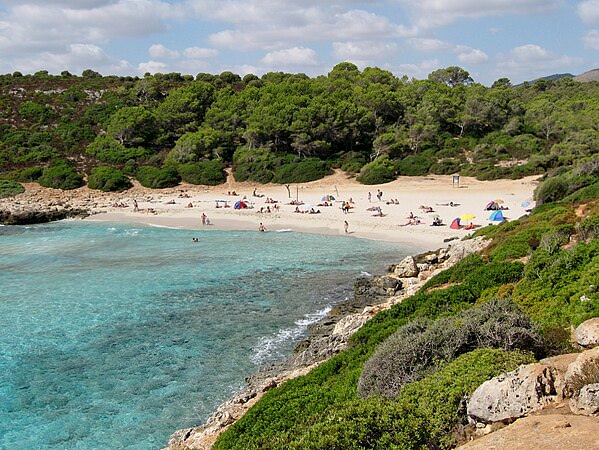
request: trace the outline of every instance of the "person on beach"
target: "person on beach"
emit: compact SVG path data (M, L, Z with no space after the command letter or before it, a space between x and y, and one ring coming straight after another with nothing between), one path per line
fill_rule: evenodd
M372 196L371 192L368 192L368 200L369 204L371 202L371 198Z
M201 219L202 225L206 225L207 217L205 213L203 212L201 216Z
M349 224L347 220L345 220L344 223L344 231L347 235L349 228Z
M138 212L139 210L138 204L135 198L134 200L133 198L134 212Z
M263 232L267 231L266 230L266 227L264 226L262 222L259 224L258 231Z
M383 194L382 191L380 189L377 189L377 196L379 203L382 199Z

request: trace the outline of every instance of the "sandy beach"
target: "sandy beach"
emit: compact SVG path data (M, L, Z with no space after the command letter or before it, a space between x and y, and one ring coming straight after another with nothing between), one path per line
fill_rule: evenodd
M473 178L460 177L459 187L453 185L452 176L400 177L396 181L381 185L364 186L340 171L332 175L321 180L291 186L234 182L230 177L226 184L211 187L183 184L173 189L151 190L137 185L126 193L109 195L92 210L96 213L85 220L130 222L192 230L257 230L261 222L270 231L283 230L340 235L397 242L421 248L434 248L443 244L443 240L453 237L463 237L473 231L464 228L456 230L449 227L455 217L472 215L476 218L462 221L463 225L473 224L477 228L491 223L489 219L492 211L483 210L490 201L498 200L507 220L517 219L533 206L532 196L537 176L516 180L477 181ZM245 209L234 209L235 204L240 200L249 206ZM431 226L435 215L442 220L443 226ZM332 206L324 206L324 197L328 195L334 196L328 203ZM343 202L349 202L350 208L346 214L342 209ZM202 213L208 217L209 225L202 225ZM348 224L348 234L344 229L346 220ZM382 194L380 201L377 197L379 190ZM298 200L302 205L291 204ZM138 211L133 207L136 200ZM321 212L311 214L310 210ZM383 212L381 217L377 208Z

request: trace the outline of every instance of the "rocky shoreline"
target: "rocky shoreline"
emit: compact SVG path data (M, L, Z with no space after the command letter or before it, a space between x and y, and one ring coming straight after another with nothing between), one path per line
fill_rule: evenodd
M298 344L293 354L286 360L264 367L246 379L246 387L219 406L203 426L179 430L171 435L166 449L173 450L192 448L199 450L210 449L218 436L243 415L268 391L288 380L305 374L346 348L350 337L375 314L391 307L417 292L429 278L452 266L466 256L484 249L488 242L479 237L469 240L453 242L444 248L414 256L408 256L398 263L389 266L388 273L379 276L359 277L354 284L354 297L336 306L326 317L309 327L309 336Z

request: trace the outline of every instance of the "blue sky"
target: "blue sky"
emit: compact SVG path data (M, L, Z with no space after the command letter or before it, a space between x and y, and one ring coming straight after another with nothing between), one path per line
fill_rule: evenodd
M599 67L599 0L568 1L562 0L302 0L0 0L0 73L47 71L58 74L64 69L79 75L87 67L106 75L142 75L147 72L218 73L229 70L242 75L249 73L260 75L270 71L301 72L313 76L329 72L340 61L351 61L360 67L377 66L391 71L396 75L422 79L435 69L455 65L465 68L477 82L488 85L498 78L507 77L515 83L555 73L569 72L577 74Z

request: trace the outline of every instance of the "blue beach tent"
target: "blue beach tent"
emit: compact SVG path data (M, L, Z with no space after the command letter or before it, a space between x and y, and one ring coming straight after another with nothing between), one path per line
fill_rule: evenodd
M505 219L501 210L496 210L490 215L489 219L490 221L503 222Z

